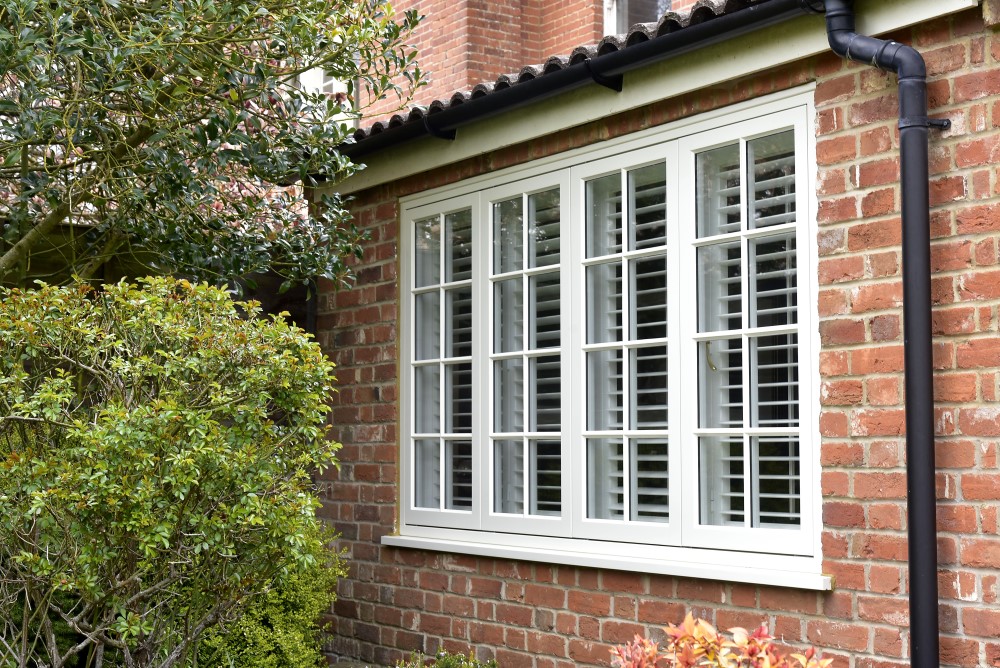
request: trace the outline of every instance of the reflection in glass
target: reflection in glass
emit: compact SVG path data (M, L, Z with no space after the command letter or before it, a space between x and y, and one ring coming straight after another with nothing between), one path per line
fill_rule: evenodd
M522 432L524 425L523 409L524 403L524 389L523 366L522 357L511 359L499 360L494 362L494 428L496 432L509 433Z
M783 132L749 141L747 145L748 165L752 166L748 188L753 200L750 218L750 228L757 229L781 224L794 223L796 219L794 131L788 130Z
M533 440L528 442L529 448L529 456L532 463L533 479L533 485L530 497L530 515L559 515L561 511L561 493L562 489L561 470L561 443L557 440Z
M523 443L519 440L498 440L493 443L494 475L494 512L512 514L523 514L523 508L524 488L523 484L524 476Z
M415 226L415 287L421 287L438 284L440 280L440 253L441 247L439 218L436 216L416 221Z
M441 428L440 419L440 369L437 363L430 365L414 367L415 383L414 409L415 415L415 432L420 433L439 433Z
M751 262L753 269L751 292L753 299L751 303L751 326L764 327L796 324L797 320L797 276L795 238L790 236L770 236L750 241Z
M754 363L755 384L753 384L754 410L754 426L765 427L793 427L798 425L799 411L798 343L796 334L790 333L771 336L755 337L751 339L751 347Z
M415 359L420 360L437 359L440 355L440 302L439 291L415 294L416 325L415 330Z
M630 518L634 521L644 521L665 522L669 520L669 475L668 444L666 439L642 439L632 440L630 450L632 490Z
M527 231L527 236L529 248L530 267L534 268L558 264L560 259L560 227L559 188L528 196L529 224Z
M587 258L596 257L622 252L622 222L621 177L619 173L610 175L589 181L586 185L587 239Z
M449 433L472 433L472 365L468 362L462 363L445 365L445 421L444 432Z
M746 508L746 469L744 461L744 446L742 436L699 437L701 480L700 518L702 524L721 526L728 525L744 525Z
M700 297L698 306L699 312L699 332L733 330L742 328L741 277L741 256L740 241L734 241L709 245L697 249L698 278Z
M531 321L529 328L530 337L529 349L537 349L555 347L560 347L560 328L561 324L560 315L560 278L558 273L554 272L529 277L529 290L530 294L529 317Z
M700 426L706 428L738 428L743 426L743 360L741 340L737 338L698 342L699 366L699 377L703 385L699 415Z
M529 400L530 431L559 431L560 427L561 407L561 384L562 378L560 360L559 356L543 356L529 358L529 375L532 394Z
M631 350L631 379L632 417L630 421L635 429L666 429L668 425L667 414L668 405L667 398L667 366L668 362L666 346L655 346Z
M447 467L446 474L446 491L445 508L455 510L467 509L471 508L473 487L472 480L472 447L470 441L453 441L449 440L444 443Z
M723 147L700 153L696 156L697 230L697 234L699 238L741 231L740 174L739 144L735 143Z
M588 500L587 517L595 519L624 519L624 478L623 443L622 439L587 439L587 460Z
M523 264L523 205L522 196L495 203L493 207L494 235L494 274L500 274L512 271L522 270Z
M471 208L445 215L445 241L444 245L446 260L446 271L445 282L452 282L472 279L473 250L472 243L472 219Z
M630 199L630 224L629 228L630 246L633 250L666 245L666 185L665 164L659 163L629 171L628 176Z
M664 256L633 261L633 288L630 293L632 297L632 339L665 338L667 335L667 262Z
M623 382L622 351L617 349L591 352L587 353L588 375L588 430L619 430L623 428Z
M472 290L469 286L445 290L445 318L447 324L445 334L446 338L445 342L446 348L445 357L467 357L472 355Z
M753 526L797 527L801 522L801 503L799 441L794 437L769 436L771 437L754 437L753 442L755 447L758 485L758 506L759 510L756 514L759 519Z
M601 343L622 340L622 263L614 262L586 267L588 332L587 343Z
M495 352L515 352L523 349L523 279L519 276L515 278L494 282L494 346Z
M418 508L440 509L440 445L438 439L416 439L414 443L414 505Z

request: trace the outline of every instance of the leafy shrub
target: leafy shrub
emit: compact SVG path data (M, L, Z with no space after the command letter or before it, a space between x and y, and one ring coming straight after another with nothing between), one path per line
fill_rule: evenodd
M79 655L90 668L110 664L165 668L186 663L194 644L205 631L240 614L245 603L288 575L312 569L325 543L318 530L310 471L332 461L338 445L325 439L327 400L332 389L332 365L306 334L279 319L261 319L254 304L236 305L224 290L167 279L147 279L143 285L117 284L98 291L85 286L0 291L0 641L0 665L42 665L65 668ZM73 632L76 644L59 643L60 623Z
M471 653L467 656L459 654L451 654L444 650L440 650L433 659L427 659L422 654L414 653L406 662L397 662L396 668L422 668L426 666L432 666L436 668L498 668L497 662L493 659L481 661L473 657Z
M268 592L252 600L236 622L210 631L199 647L197 665L201 668L315 668L328 665L321 648L321 631L318 622L323 614L329 611L338 578L346 575L346 568L339 555L332 547L334 536L331 531L325 531L323 540L314 556L315 562L304 570L291 572L280 578Z
M729 629L733 639L728 639L707 622L700 619L695 620L689 612L681 626L670 625L665 629L667 635L666 646L662 648L655 642L637 635L633 642L612 649L612 668L690 668L699 667L722 668L827 668L833 660L817 658L812 648L803 654L782 655L773 645L773 637L769 635L765 624L751 633L741 628Z

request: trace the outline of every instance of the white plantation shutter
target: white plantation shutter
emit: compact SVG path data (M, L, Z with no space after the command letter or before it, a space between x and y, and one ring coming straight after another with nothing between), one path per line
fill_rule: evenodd
M797 294L797 270L794 225L796 221L794 134L787 131L706 151L697 155L698 237L703 240L696 250L700 281L699 290L700 371L701 383L700 427L717 433L700 436L702 482L701 523L754 527L799 525L800 490L797 430L799 424ZM760 434L759 429L774 429L772 434Z

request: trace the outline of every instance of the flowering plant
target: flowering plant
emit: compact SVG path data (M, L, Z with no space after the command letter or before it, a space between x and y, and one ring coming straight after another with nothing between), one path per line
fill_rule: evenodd
M733 639L728 639L705 620L695 618L689 613L680 626L668 625L665 630L667 635L663 648L658 643L637 635L633 642L615 647L612 651L612 668L692 668L699 667L722 668L827 668L834 660L818 658L814 649L785 656L776 649L768 632L767 626L763 624L751 633L741 627L728 630Z

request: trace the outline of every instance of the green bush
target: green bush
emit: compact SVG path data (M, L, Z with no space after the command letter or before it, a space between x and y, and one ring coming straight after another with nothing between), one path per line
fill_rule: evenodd
M224 290L167 279L147 279L142 285L116 284L98 291L83 285L22 291L0 289L0 641L0 665L71 666L78 657L90 668L117 665L169 668L190 662L195 643L212 627L235 620L253 600L281 581L292 589L295 575L315 573L326 543L317 526L311 471L332 462L337 445L325 438L333 366L310 337L280 319L263 319L254 304L235 304Z
M330 531L315 555L316 562L302 571L290 573L278 580L270 590L249 603L240 619L224 628L216 628L208 634L199 647L197 663L199 668L314 668L328 665L321 648L322 632L318 623L323 614L329 612L338 578L346 575L346 568L332 545L334 537Z
M397 663L395 668L422 668L426 666L432 666L436 668L498 668L497 662L493 659L481 661L473 657L471 653L467 656L459 654L451 654L441 649L433 659L427 659L421 654L415 653L406 661Z

